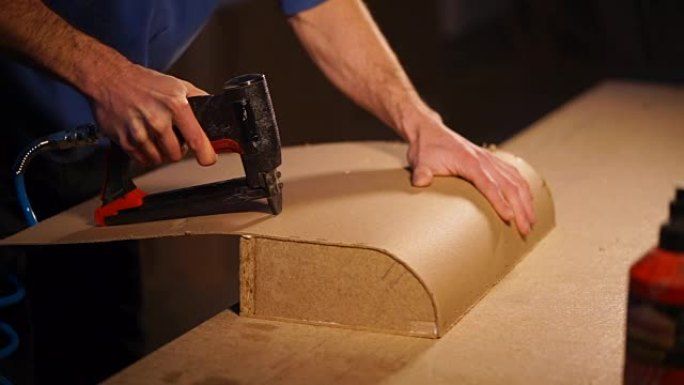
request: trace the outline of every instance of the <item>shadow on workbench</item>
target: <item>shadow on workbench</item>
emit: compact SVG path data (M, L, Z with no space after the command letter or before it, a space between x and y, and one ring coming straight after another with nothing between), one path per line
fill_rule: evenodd
M31 357L32 368L24 368L33 374L23 382L15 375L15 385L53 383L56 378L71 384L93 384L122 369L238 301L238 239L234 237L203 236L147 240L28 248L25 256L27 300L25 306L32 308L32 319L13 323L21 326L20 333L33 337L22 341L17 358Z
M259 320L239 317L231 311L225 311L106 381L109 385L149 384L235 385L240 384L380 384L408 366L438 342L436 340L356 331L344 329Z

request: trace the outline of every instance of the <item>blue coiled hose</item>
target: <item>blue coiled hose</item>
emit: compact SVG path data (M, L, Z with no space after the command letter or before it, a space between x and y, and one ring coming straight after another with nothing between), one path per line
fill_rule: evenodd
M24 176L29 164L34 157L39 154L47 151L73 149L72 148L97 145L102 137L97 127L91 124L87 124L68 130L58 132L42 138L37 139L27 146L17 158L13 168L16 194L20 204L22 212L29 226L35 226L38 222L36 216L31 206L26 190Z
M4 359L12 355L18 350L20 341L17 332L7 323L0 321L0 334L3 334L6 338L8 342L4 346L0 347L0 360ZM12 275L8 275L6 278L12 289L10 294L0 297L0 308L8 307L20 302L25 296L25 289L20 284L17 278ZM0 385L11 385L11 382L5 377L0 375Z
M31 160L37 155L45 151L62 150L80 147L97 145L102 138L98 129L92 123L56 133L36 140L27 146L17 158L14 165L14 175L15 189L22 213L28 225L33 226L39 222L31 206L25 186L24 175ZM18 350L20 341L18 334L10 325L0 320L0 333L6 336L8 343L0 348L0 360L7 358ZM25 290L15 276L9 275L5 278L12 288L12 293L0 298L0 308L11 306L21 301L25 296ZM5 377L0 375L0 385L9 385L13 384Z

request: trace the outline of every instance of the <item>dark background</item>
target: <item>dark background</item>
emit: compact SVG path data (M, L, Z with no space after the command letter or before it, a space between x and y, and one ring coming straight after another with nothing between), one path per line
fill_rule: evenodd
M680 0L423 0L419 1L369 0L367 4L421 94L452 128L478 144L501 142L588 87L605 78L626 78L671 81L684 79L684 2ZM397 138L392 131L348 101L327 82L304 53L273 0L243 1L219 11L171 72L211 92L219 92L222 82L238 73L263 72L268 76L281 129L283 143L287 145L329 141Z

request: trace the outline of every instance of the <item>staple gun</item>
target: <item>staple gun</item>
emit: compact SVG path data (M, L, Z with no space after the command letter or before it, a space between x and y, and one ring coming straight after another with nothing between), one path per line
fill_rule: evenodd
M217 153L232 152L239 153L245 173L244 177L152 194L145 193L133 183L129 171L130 159L118 145L112 143L108 157L106 175L101 194L102 205L96 209L95 218L97 225L104 226L194 216L233 212L255 207L247 204L259 200L265 199L272 214L277 215L282 211L282 185L278 168L281 164L281 145L277 123L265 76L261 74L248 74L235 77L225 83L221 94L187 98L197 119ZM96 144L102 137L96 126L86 125L35 140L19 157L15 165L15 184L24 215L32 226L37 221L26 195L23 176L30 160L40 152L65 149Z

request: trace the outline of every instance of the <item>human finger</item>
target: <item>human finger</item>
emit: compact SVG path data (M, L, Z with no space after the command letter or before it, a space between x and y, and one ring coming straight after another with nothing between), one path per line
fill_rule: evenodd
M160 164L162 159L159 151L154 143L151 139L148 133L147 128L141 120L135 119L129 122L128 133L128 137L129 141L144 158L144 164Z
M536 222L536 217L534 211L533 196L531 188L529 184L525 178L523 178L519 171L513 166L502 160L498 160L497 164L506 174L509 179L511 179L518 190L528 222L532 225Z
M130 157L136 162L142 165L146 165L147 163L146 157L144 157L142 153L131 143L126 135L122 135L122 136L118 138L118 144L124 151Z
M514 212L503 196L497 183L487 171L481 168L479 168L468 175L463 175L472 182L475 186L487 199L501 218L506 221L511 221L514 216Z
M432 171L427 166L417 165L412 171L412 182L413 186L420 187L426 187L431 185L433 177Z
M524 205L524 199L520 193L522 191L505 175L500 173L497 177L500 181L498 183L505 198L514 215L514 221L519 232L524 236L530 233L530 225Z
M178 140L176 136L171 129L163 134L157 136L155 139L157 146L161 151L163 153L164 157L172 161L178 161L182 159L182 150Z
M179 101L175 102L174 110L174 123L185 139L188 146L195 154L197 160L200 165L207 166L216 162L217 156L206 135L201 128L190 107L187 99L183 98L183 101Z
M207 95L209 94L205 91L197 87L191 83L183 80L183 82L186 88L188 97L197 96L202 96Z
M177 137L172 128L172 123L170 117L165 114L158 113L147 118L147 123L153 133L153 139L157 147L166 158L173 161L179 161L182 157L182 151Z
M504 162L486 152L480 160L483 165L487 168L490 174L495 181L502 195L513 212L513 219L518 230L523 236L528 234L531 226L528 218L525 206L524 198L522 194L523 188L520 188L521 178L517 173L507 169Z

